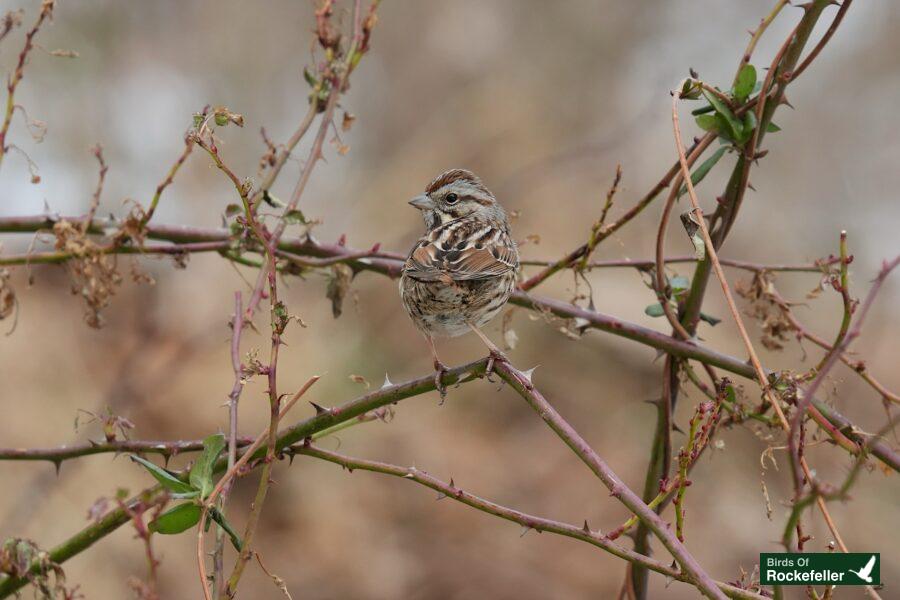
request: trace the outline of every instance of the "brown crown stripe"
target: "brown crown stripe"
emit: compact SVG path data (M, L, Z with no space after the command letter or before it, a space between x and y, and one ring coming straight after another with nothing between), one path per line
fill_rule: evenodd
M486 188L478 177L468 170L462 169L452 169L442 174L432 181L426 188L426 194L432 193L447 185L456 181L465 181L477 187L486 193L490 193Z

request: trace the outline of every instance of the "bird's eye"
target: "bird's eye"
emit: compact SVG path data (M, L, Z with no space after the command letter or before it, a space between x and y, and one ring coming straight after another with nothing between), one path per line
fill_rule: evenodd
M445 196L445 201L449 204L453 204L457 202L459 198L457 194L455 193L450 193Z

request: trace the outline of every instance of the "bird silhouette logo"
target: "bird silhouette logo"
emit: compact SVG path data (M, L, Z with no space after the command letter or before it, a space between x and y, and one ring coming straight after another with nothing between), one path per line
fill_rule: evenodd
M863 568L857 571L852 569L847 569L852 573L853 573L865 582L870 583L873 581L871 574L876 562L876 556L872 555L871 557Z

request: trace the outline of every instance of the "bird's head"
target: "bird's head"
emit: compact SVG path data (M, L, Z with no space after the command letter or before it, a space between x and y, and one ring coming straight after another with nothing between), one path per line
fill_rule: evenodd
M452 169L440 175L427 186L424 193L412 199L409 203L414 207L422 211L426 226L429 230L456 219L473 216L488 221L500 221L506 224L506 216L503 208L499 205L494 196L484 185L479 178L469 171L462 169Z

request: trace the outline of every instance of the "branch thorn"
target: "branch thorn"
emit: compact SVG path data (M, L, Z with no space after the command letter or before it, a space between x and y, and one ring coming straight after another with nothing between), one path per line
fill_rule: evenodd
M530 385L532 382L532 376L535 370L539 365L536 365L536 366L532 368L522 372L521 373L523 376L528 382Z

